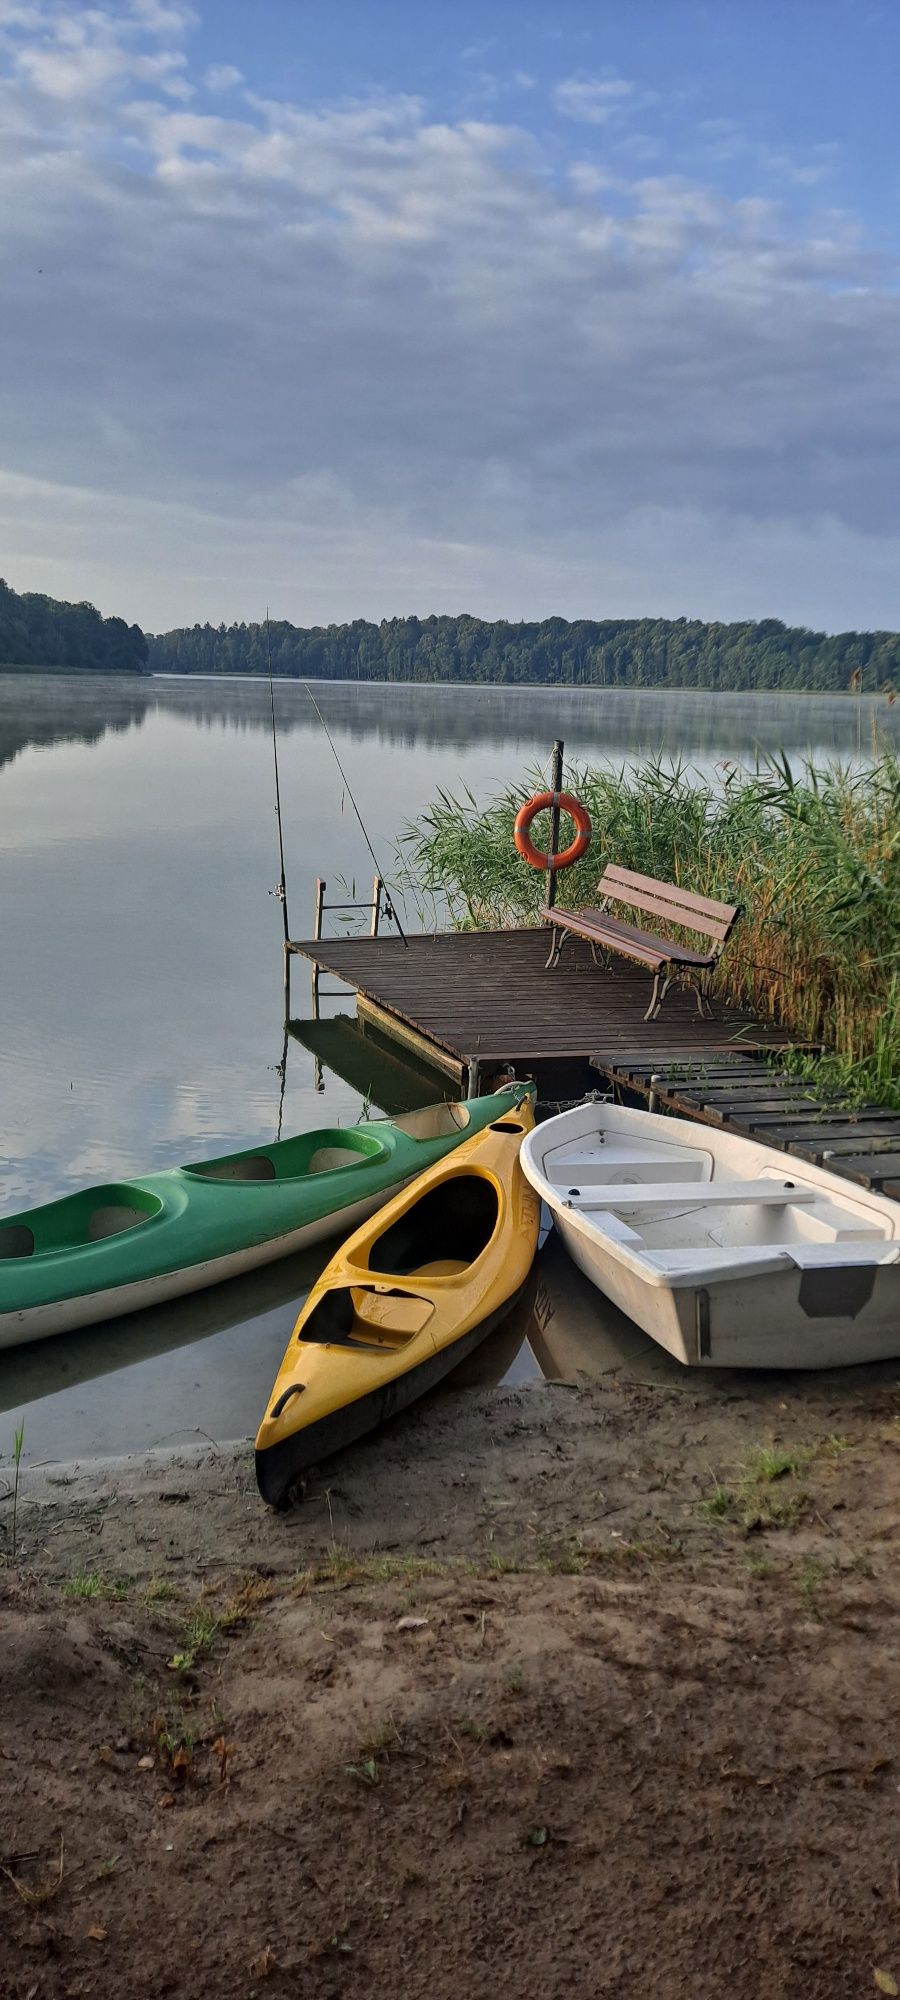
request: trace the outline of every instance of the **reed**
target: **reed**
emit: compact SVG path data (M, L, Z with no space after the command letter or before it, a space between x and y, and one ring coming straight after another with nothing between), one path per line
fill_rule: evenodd
M743 906L745 914L728 945L717 979L718 993L784 1025L801 1042L822 1042L830 1052L833 1078L855 1091L900 1105L900 756L887 747L864 773L839 765L791 764L783 753L754 769L726 766L716 781L705 779L684 763L654 756L631 768L570 770L567 782L589 808L595 834L587 857L558 879L561 906L589 905L602 867L610 861ZM539 784L537 772L480 807L471 793L442 793L400 843L405 894L418 899L419 913L480 929L534 923L546 890L545 877L525 866L514 849L512 831L517 807ZM548 846L549 828L537 821L532 835L537 846Z

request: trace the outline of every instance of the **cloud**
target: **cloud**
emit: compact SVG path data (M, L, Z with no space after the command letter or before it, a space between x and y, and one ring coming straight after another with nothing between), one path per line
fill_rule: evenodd
M634 86L628 81L618 77L597 77L581 72L556 85L553 95L555 106L563 115L571 119L597 125L605 124L622 110L624 101L632 96Z
M243 73L231 64L221 64L209 67L203 76L204 87L213 94L223 93L236 87L243 81Z
M546 610L707 609L773 610L814 620L900 621L900 494L894 473L900 433L900 318L896 266L869 246L855 217L824 211L805 220L747 183L746 195L592 156L593 133L573 128L568 160L519 126L484 118L440 119L417 97L397 95L311 107L243 92L226 106L197 108L187 12L170 6L41 7L3 27L0 92L0 281L3 287L4 366L0 376L0 522L9 580L97 601L157 627L192 616L251 616L262 602L298 619L465 607L517 615Z

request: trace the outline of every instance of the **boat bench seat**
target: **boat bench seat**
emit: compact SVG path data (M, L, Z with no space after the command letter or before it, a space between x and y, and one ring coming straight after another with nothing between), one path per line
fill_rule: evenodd
M577 1209L632 1210L666 1207L676 1203L695 1207L758 1204L776 1206L816 1202L820 1197L817 1189L780 1182L771 1177L754 1180L725 1180L700 1183L647 1183L597 1187L587 1195L572 1193L565 1204Z
M590 943L595 961L598 945L604 953L615 952L649 968L654 974L652 997L644 1020L655 1018L673 978L681 973L693 981L701 1016L707 1003L709 982L722 951L742 909L683 889L679 886L609 864L598 883L599 906L570 912L550 905L542 907L540 917L551 925L554 934L546 969L555 967L568 935L582 936ZM610 904L662 917L668 924L711 940L706 950L698 949L662 931L649 931L611 914Z

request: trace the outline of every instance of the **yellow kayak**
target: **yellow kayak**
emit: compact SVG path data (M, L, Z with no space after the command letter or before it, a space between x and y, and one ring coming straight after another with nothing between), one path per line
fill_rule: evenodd
M521 1141L534 1126L533 1085L514 1086L496 1121L425 1172L347 1239L312 1289L297 1322L256 1440L256 1471L260 1492L269 1504L281 1505L303 1470L372 1429L434 1385L471 1351L508 1311L527 1280L537 1244L540 1204L518 1166Z

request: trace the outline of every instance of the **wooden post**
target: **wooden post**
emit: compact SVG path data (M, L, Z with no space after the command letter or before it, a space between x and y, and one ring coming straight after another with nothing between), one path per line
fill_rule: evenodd
M556 872L552 864L553 858L559 850L559 822L560 816L558 804L551 807L550 859L548 865L547 906L553 908L556 898ZM553 793L558 795L562 788L564 747L563 741L556 739L553 748L551 786Z
M316 941L321 940L326 881L317 877L313 935ZM312 998L314 1019L319 1020L319 986L320 968L314 961L312 977Z
M383 887L382 877L376 874L373 879L373 888L372 893L373 897L370 927L370 936L378 937L381 908L381 899Z

